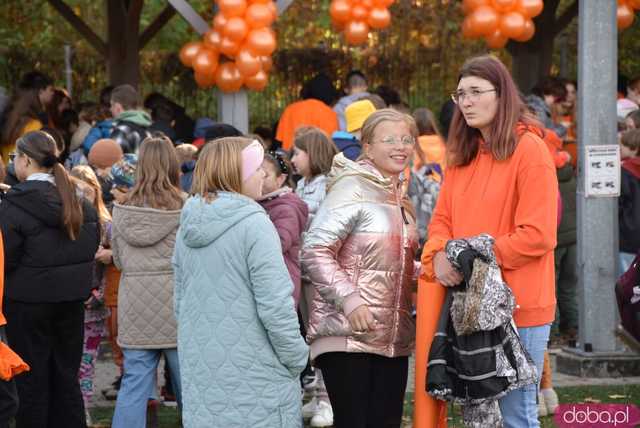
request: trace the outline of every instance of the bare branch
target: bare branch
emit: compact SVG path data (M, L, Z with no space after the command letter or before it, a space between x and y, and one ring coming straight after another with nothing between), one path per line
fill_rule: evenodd
M158 32L168 23L171 18L175 15L176 11L171 5L167 5L160 14L156 17L152 23L147 26L140 36L139 43L139 48L143 49L149 41L153 39Z
M104 41L79 17L73 11L63 0L47 0L50 5L79 33L83 36L92 47L101 55L106 56L107 51L107 47Z
M564 30L572 21L578 14L579 8L579 0L574 0L574 2L564 11L562 15L557 18L553 27L553 33L554 37Z

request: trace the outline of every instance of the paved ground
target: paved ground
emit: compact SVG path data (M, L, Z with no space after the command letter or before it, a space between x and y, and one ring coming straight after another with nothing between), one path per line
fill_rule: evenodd
M95 393L92 402L92 407L105 407L114 406L116 402L105 400L101 393L101 390L107 388L115 378L118 371L111 359L110 351L108 345L104 344L101 350L96 370L95 384L94 389ZM562 374L555 371L555 360L554 353L552 350L551 357L552 368L554 369L553 382L555 387L594 385L613 385L640 384L640 376L635 377L615 378L583 378ZM409 384L406 386L408 391L414 391L414 381L413 358L410 363ZM158 379L163 382L162 364L161 363L158 372Z

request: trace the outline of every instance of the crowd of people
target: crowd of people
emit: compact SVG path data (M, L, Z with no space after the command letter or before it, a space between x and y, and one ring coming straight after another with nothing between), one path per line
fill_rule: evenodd
M578 324L576 257L576 82L547 77L524 97L504 65L492 56L469 59L459 73L457 86L437 116L425 106L412 112L396 91L383 85L373 90L360 70L348 73L340 95L329 77L321 73L304 84L299 100L287 106L273 128L259 125L250 135L206 117L193 120L181 106L157 92L144 98L130 85L103 88L96 102L77 102L42 72L27 72L0 110L2 197L0 208L4 293L0 337L29 367L29 371L0 379L0 428L15 419L15 427L90 427L96 362L102 340L108 340L117 369L112 387L99 392L115 401L113 428L144 428L151 422L160 400L176 401L184 427L301 427L304 418L312 427L400 427L410 359L415 343L415 317L425 312L442 313L446 349L437 349L445 399L462 403L465 426L479 426L497 419L507 427L539 427L538 417L555 412L558 402L551 377L547 343L576 344ZM623 163L619 208L621 273L628 269L640 246L640 80L629 80L618 100L619 138ZM476 298L493 299L485 265L497 269L509 322L472 313L464 321L478 327L466 339L449 307L416 305L415 293L419 277L424 287L445 287L453 309ZM494 358L493 375L472 380L487 367L453 345L489 337L512 339L512 348L523 349L524 358ZM527 385L513 379L530 368L535 375ZM163 359L165 378L159 391L157 373Z

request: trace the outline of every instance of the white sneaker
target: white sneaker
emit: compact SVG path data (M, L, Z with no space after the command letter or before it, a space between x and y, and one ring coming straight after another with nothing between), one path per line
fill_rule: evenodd
M545 402L545 398L542 392L538 392L538 417L544 417L548 415L548 412L547 407Z
M302 406L302 414L304 419L310 419L317 413L318 407L318 401L316 397L314 396L311 400Z
M331 406L328 402L324 401L319 401L317 407L317 411L313 416L310 422L310 427L328 427L333 425L333 412Z
M543 389L540 391L544 398L544 402L547 410L547 415L551 415L555 414L559 404L559 402L557 394L553 388Z

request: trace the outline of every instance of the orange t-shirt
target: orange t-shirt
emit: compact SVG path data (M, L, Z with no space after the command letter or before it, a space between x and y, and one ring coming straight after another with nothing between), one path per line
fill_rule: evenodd
M467 166L449 167L439 197L428 231L429 240L425 245L422 258L422 276L428 282L436 282L432 261L434 255L445 247L447 240L475 236L486 232L495 238L494 251L506 282L514 292L517 307L513 314L517 327L538 326L553 322L555 314L555 293L554 250L556 243L558 184L554 165L547 147L538 134L526 132L520 135L517 147L513 155L505 161L496 161L490 152L481 149L478 154Z
M282 142L284 151L292 148L295 133L297 129L303 126L314 126L319 128L326 132L329 137L338 129L338 117L334 110L321 101L314 99L309 99L295 102L286 107L279 121L276 135L276 139Z
M4 246L2 234L0 232L0 326L6 325L6 318L5 318L2 310L3 306L4 282Z
M433 134L435 135L423 135L418 138L418 144L424 155L426 163L437 163L441 168L442 172L444 172L446 165L446 149L444 141L439 135ZM417 171L424 165L417 153L414 153L413 166L413 171Z

